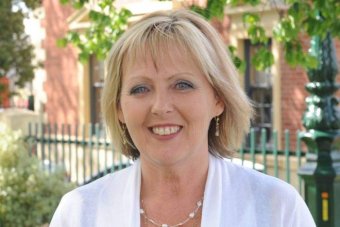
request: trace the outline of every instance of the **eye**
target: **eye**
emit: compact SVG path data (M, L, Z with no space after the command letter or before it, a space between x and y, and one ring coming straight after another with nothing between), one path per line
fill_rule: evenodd
M142 94L148 92L149 90L146 86L140 85L138 86L133 87L130 91L130 94L133 95Z
M179 90L184 90L194 88L193 84L187 81L179 81L175 84L175 88Z

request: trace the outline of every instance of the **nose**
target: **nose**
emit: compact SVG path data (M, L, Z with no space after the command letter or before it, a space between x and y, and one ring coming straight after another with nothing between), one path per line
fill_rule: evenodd
M151 110L151 113L155 115L162 115L167 114L173 112L173 101L171 95L165 90L161 90L163 91L158 91L154 93L154 97Z

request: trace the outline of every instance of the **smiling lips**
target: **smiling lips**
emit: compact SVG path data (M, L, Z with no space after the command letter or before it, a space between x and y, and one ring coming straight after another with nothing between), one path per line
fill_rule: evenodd
M170 135L177 133L181 128L180 126L164 126L166 127L162 126L164 127L152 127L151 129L154 134L163 136Z

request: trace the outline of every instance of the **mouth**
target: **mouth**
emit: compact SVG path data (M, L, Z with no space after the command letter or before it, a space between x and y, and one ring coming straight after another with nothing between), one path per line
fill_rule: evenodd
M179 126L153 126L155 127L150 127L150 131L154 134L162 136L166 136L171 135L178 133L181 129L183 127Z

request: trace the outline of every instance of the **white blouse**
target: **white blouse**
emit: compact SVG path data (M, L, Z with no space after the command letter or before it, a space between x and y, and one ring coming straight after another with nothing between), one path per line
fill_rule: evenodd
M304 201L295 189L287 183L281 180L241 166L210 155L208 176L205 188L202 212L201 227L312 227L316 226L310 213ZM140 160L136 160L132 166L117 172L105 176L89 184L80 187L64 195L50 223L50 227L140 227L139 201L141 180Z

